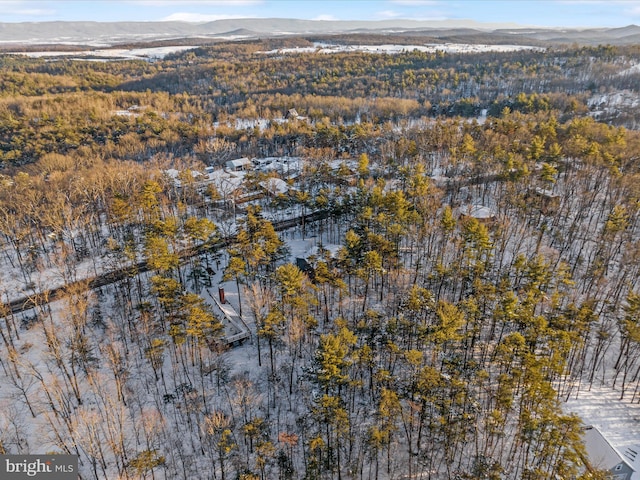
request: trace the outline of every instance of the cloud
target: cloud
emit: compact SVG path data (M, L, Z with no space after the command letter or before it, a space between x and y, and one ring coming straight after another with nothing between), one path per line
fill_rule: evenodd
M437 5L438 2L434 0L391 0L391 3L398 4L396 5L413 6L430 6Z
M424 16L412 17L411 20L429 22L437 22L451 20L459 20L464 21L464 20L452 18L451 17L444 14L433 14L435 15L428 16Z
M393 10L376 11L376 17L380 19L395 19L399 18L404 19L409 19L419 21L430 21L445 20L450 18L445 11L437 10L421 10L417 16L415 12L410 13L404 12L400 12Z
M606 11L601 8L596 10L591 9L592 13L611 13L635 17L640 15L640 6L637 1L621 0L554 0L556 4L572 6L597 7L606 7Z
M627 9L625 13L632 16L640 16L640 6L634 6L633 8Z
M380 11L376 12L376 16L382 18L390 19L393 18L397 18L401 16L402 14L398 12L391 10L383 10L385 11Z
M33 2L21 1L4 1L0 0L0 7L5 15L39 16L47 16L55 14L56 10L48 8L33 8Z
M554 2L558 4L571 5L597 6L605 6L609 7L614 6L627 6L631 3L636 3L628 0L554 0Z
M47 16L52 15L56 13L56 11L51 9L18 9L14 10L10 10L8 13L17 15L34 16Z
M217 21L218 20L247 18L246 15L235 15L213 14L205 14L189 12L177 12L159 20L162 21L173 21L197 23Z
M617 2L610 0L555 0L557 3L571 5L606 5L606 4L610 5Z
M174 0L132 0L130 3L147 6L155 6L159 7L164 6L178 6L176 5L185 6L255 6L264 3L264 0L182 0L178 1Z
M328 14L321 14L311 20L320 21L335 21L339 20L338 18L332 15Z

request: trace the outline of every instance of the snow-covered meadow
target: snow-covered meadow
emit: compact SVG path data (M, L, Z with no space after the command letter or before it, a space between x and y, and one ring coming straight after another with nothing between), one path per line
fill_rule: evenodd
M345 45L322 43L316 42L313 46L307 47L298 47L284 48L267 51L258 52L266 55L285 54L317 53L326 54L353 52L359 52L383 54L397 54L405 52L416 51L430 53L441 52L455 54L490 52L509 52L531 50L544 50L540 47L521 45L508 45L496 44L492 45L484 44L461 44L457 43L425 44L406 45L402 44L358 45Z

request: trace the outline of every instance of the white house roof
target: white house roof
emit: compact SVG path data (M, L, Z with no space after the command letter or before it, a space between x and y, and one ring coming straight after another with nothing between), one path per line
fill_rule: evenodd
M553 191L549 189L545 189L538 187L535 190L538 195L550 198L554 198L559 197L559 195L554 193Z
M244 180L246 172L227 172L221 169L217 169L209 173L206 177L206 183L213 184L222 195L229 195L239 188L240 188Z
M279 178L269 178L260 182L259 185L270 193L274 195L279 194L284 194L288 192L291 188L286 182Z
M302 169L302 160L298 157L267 157L259 159L255 159L256 169L263 171L276 171L284 173L298 171Z
M613 468L623 460L615 448L611 445L597 428L593 426L587 426L584 430L584 441L591 465L595 468L605 469L608 470Z
M464 205L460 210L463 215L477 219L490 219L495 217L495 212L489 207L479 204Z
M167 175L174 180L178 178L180 172L176 169L168 169L164 171L166 175Z
M178 187L180 187L182 183L180 179L179 180L180 171L175 169L168 169L163 172L167 175L167 176L173 180L174 184ZM202 173L195 170L191 170L191 176L195 179L197 179L202 176Z
M631 480L640 480L640 446L633 446L624 448L622 452L624 459L634 470Z
M249 158L244 157L242 158L227 161L226 164L227 168L231 168L235 169L236 168L249 166L253 166L253 164Z

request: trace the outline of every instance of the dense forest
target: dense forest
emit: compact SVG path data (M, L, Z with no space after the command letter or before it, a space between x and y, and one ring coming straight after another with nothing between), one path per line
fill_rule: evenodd
M0 232L1 238L0 453L59 452L79 455L81 478L286 479L606 479L609 473L586 467L581 418L562 409L565 400L597 385L614 389L622 402L640 403L640 137L633 105L607 103L614 97L638 95L640 51L637 47L571 47L501 53L270 53L284 47L313 45L312 39L292 38L216 44L154 61L97 62L0 55ZM222 172L226 161L238 158L295 157L295 170L256 169L205 183L206 172ZM242 346L227 342L217 286L222 286L251 333ZM295 262L300 244L317 246L304 262ZM264 186L279 179L287 188L281 192Z

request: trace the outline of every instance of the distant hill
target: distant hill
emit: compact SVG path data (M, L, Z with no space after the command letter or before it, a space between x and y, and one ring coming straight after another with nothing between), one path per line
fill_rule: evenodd
M228 19L202 23L174 22L50 22L0 23L0 45L10 45L19 46L41 44L110 46L146 42L171 41L185 41L182 39L235 39L272 36L302 35L345 34L385 35L436 38L442 41L453 41L475 43L506 43L523 44L528 42L532 45L566 43L593 44L601 43L618 44L628 44L636 42L640 33L640 27L634 24L623 28L573 29L552 29L528 28L521 25L504 23L481 23L469 20L420 21L412 20L360 21L321 21L273 18L249 19Z
M239 28L234 30L227 32L222 33L221 36L230 37L250 37L258 35L258 32L244 28Z
M607 30L607 34L611 36L617 36L618 38L622 38L627 37L632 35L636 35L640 34L640 26L634 25L629 25L629 26L618 28L614 28Z

